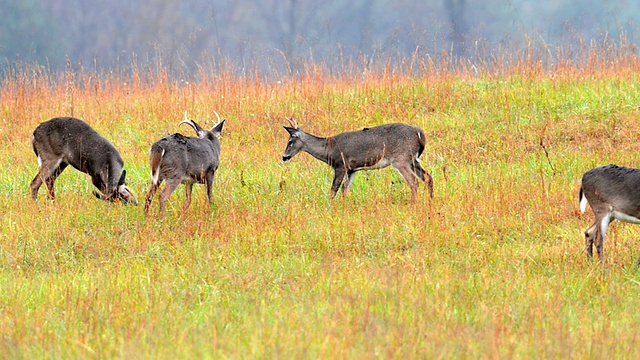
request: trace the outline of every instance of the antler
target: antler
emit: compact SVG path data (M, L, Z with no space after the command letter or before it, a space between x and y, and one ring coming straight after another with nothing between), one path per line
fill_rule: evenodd
M292 118L286 118L286 120L290 123L293 128L298 129L298 125L296 121Z
M180 121L181 122L177 125L179 126L183 124L187 124L194 128L195 130L195 126L193 126L193 121L189 120L189 115L187 114L187 110L185 110L184 113L184 120ZM198 131L197 128L196 131Z
M186 109L184 113L184 119L178 124L180 125L184 123L188 124L192 126L193 126L192 122L188 119L188 113Z
M216 125L217 124L221 122L221 119L218 113L214 110L215 111L213 111L217 118L217 121Z
M185 118L179 124L179 125L183 124L187 124L192 127L198 136L198 137L202 138L206 132L204 129L203 129L193 121L189 119L188 120L188 116L187 111L184 112Z

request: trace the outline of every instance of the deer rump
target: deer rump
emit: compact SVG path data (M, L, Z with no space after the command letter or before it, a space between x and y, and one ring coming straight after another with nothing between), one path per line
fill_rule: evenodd
M592 169L583 175L580 193L580 209L583 214L586 210L586 205L589 204L596 215L605 213L620 221L637 224L640 223L640 202L636 201L640 198L640 170L614 165L608 165L598 168Z
M217 164L212 163L211 160L218 157L214 148L213 143L194 138L184 136L181 134L178 133L162 138L152 145L149 157L153 185L158 185L165 179L179 178L184 183L205 183L208 177L213 178L213 175L217 169Z

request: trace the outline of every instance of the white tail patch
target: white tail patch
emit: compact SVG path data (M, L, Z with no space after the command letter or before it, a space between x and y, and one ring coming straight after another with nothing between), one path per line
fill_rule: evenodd
M154 169L152 169L151 175L153 184L158 185L159 179L160 168L162 163L160 160L158 163L158 166ZM166 150L164 149L163 149L160 157L162 160L162 158L164 155ZM186 116L186 111L185 114Z
M586 206L587 208L588 201L585 196L584 193L582 193L580 201L580 209L581 213L584 213L586 210Z

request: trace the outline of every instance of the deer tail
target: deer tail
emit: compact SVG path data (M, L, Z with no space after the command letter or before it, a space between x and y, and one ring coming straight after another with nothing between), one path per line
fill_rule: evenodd
M579 194L580 208L581 213L583 213L586 211L586 207L588 203L588 201L584 194L584 192L582 186L581 186Z
M35 144L35 136L36 135L32 136L31 142L33 150L36 156L38 156L38 152L36 147Z
M424 133L420 128L417 133L419 147L417 152L416 159L417 159L420 157L424 150L426 145L426 137Z
M162 160L165 153L165 149L158 147L152 147L150 151L150 156L149 158L151 170L151 175L152 181L154 185L158 185L160 173L160 168Z

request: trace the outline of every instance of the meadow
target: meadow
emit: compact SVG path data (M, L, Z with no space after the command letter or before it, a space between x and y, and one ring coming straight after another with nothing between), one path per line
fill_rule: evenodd
M592 167L612 163L639 167L640 63L632 51L593 53L582 62L558 61L549 67L527 58L502 66L447 66L423 62L420 73L388 65L363 74L330 75L311 63L303 72L274 81L224 72L200 74L197 81L178 80L160 69L136 68L124 75L75 69L58 75L36 66L15 67L0 80L0 358L639 358L640 273L633 264L640 253L639 227L614 222L607 236L604 265L586 261L583 232L592 222L592 213L578 213L579 180ZM29 140L38 123L60 115L83 118L118 148L125 161L128 184L142 201L149 185L148 147L167 133L191 134L189 127L177 127L185 110L200 124L210 129L215 110L227 121L221 139L222 152L211 207L207 204L203 186L195 185L191 207L183 212L184 186L180 187L169 200L164 219L159 217L156 201L147 217L142 208L95 200L89 177L69 167L56 182L56 203L47 200L44 186L34 203L27 188L38 169ZM403 122L421 127L429 139L420 163L434 178L435 197L431 200L422 184L416 202L411 204L409 187L392 168L358 173L348 197L329 200L332 168L303 153L284 164L281 159L288 137L282 126L290 115L310 134L329 135L391 122Z

